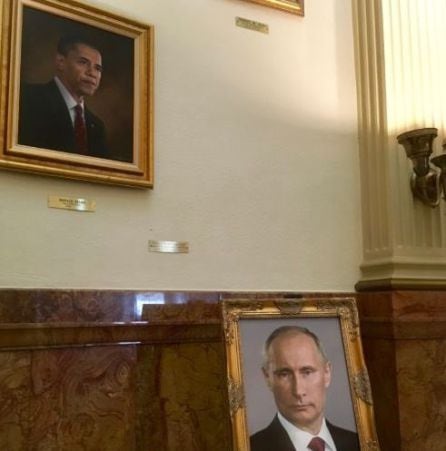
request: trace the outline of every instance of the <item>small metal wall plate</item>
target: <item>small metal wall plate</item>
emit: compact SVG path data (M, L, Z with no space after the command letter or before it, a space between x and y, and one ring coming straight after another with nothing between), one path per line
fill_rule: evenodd
M149 252L172 253L189 253L189 243L186 241L165 241L149 240L148 247Z
M235 22L236 26L244 28L251 30L260 32L265 34L269 34L269 26L266 24L243 18L239 17L235 17Z
M82 198L75 198L55 196L51 195L52 196L48 196L48 207L51 208L73 210L83 212L95 212L96 208L96 201L86 199Z

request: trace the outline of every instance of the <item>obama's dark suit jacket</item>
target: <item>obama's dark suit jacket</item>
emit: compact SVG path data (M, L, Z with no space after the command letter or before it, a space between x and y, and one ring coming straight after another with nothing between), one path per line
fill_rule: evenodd
M74 130L70 114L61 93L54 80L44 84L23 84L20 91L19 124L18 143L21 144L41 148L76 153ZM106 144L105 128L103 122L86 108L84 112L87 132L88 148L88 155L107 158L108 152Z

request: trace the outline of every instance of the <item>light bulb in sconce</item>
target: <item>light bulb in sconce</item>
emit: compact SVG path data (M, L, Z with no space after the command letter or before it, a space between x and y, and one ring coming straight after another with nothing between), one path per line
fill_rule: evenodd
M411 187L413 195L427 205L434 207L439 205L442 190L446 194L446 154L441 155L430 159L433 149L433 142L439 131L435 128L424 128L409 131L401 134L397 137L398 142L404 147L407 157L412 161L413 167L413 172L411 178ZM431 162L441 170L431 167L430 162ZM446 150L444 144L442 149Z

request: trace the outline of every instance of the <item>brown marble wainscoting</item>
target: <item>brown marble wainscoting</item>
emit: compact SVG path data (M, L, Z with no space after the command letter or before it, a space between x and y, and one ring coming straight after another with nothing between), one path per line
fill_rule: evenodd
M0 289L0 451L232 451L232 441L226 381L226 363L219 300L241 297L253 299L357 296L351 293L302 293L156 292L152 291ZM374 395L376 419L383 450L441 449L433 445L435 437L445 442L445 343L446 305L442 293L424 294L416 293L361 293L359 303L364 347ZM428 437L431 448L420 445L422 436Z
M226 393L224 349L221 333L218 293L175 293L50 290L0 290L0 451L81 451L137 451L206 450L229 451L231 440ZM141 320L142 306L146 306L146 318Z
M256 299L275 298L300 298L298 293L153 292L148 291L0 289L0 450L19 451L231 451L232 436L227 395L225 350L221 322L220 299L239 297ZM352 293L305 293L305 297L338 297Z
M385 291L362 293L357 295L360 316L363 347L373 391L376 423L380 443L383 451L399 450L408 451L446 450L446 291Z

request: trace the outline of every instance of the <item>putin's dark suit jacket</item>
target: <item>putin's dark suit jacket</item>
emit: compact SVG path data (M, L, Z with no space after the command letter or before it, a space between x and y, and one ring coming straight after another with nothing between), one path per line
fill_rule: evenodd
M56 83L52 80L46 84L25 84L21 86L20 99L19 124L18 143L25 145L41 148L76 153L75 144L74 130L69 111ZM107 157L108 153L106 145L104 123L85 107L85 117L88 145L88 156Z
M288 434L281 424L276 414L270 425L266 428L259 431L250 437L250 441L251 451L296 451L290 439ZM326 423L338 451L361 451L357 434L351 431L340 428L331 424L327 421Z

